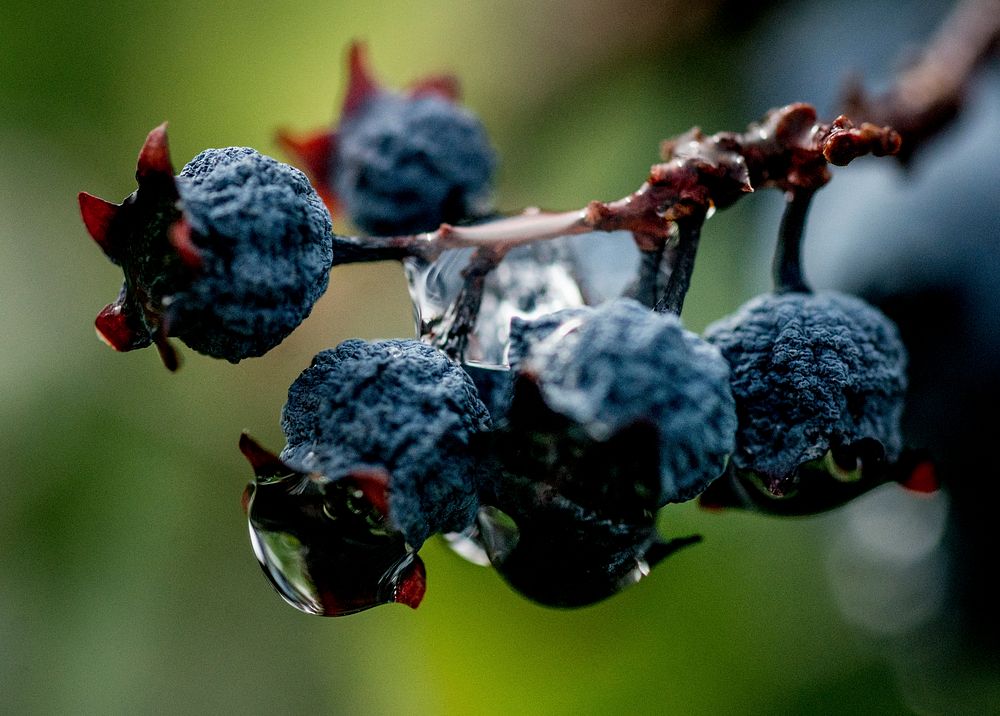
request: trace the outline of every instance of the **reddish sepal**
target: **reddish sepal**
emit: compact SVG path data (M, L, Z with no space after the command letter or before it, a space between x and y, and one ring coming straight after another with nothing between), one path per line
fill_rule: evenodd
M306 134L297 135L284 130L279 130L277 134L277 141L285 151L300 160L316 184L325 185L329 182L333 157L336 146L336 135L328 130L324 130Z
M380 92L381 88L368 67L367 54L367 49L364 43L359 41L354 41L349 48L349 74L348 87L342 110L343 116L347 116L357 111L371 96Z
M89 234L109 258L116 260L116 253L111 236L111 227L114 220L121 208L120 204L115 204L85 192L78 193L78 199L82 217Z
M419 556L414 555L413 560L405 569L399 577L395 587L393 602L404 604L415 610L423 599L426 589L426 569Z
M99 338L118 352L125 352L144 347L150 345L151 339L147 332L138 330L124 309L122 299L107 305L98 315L94 322Z
M899 481L902 486L911 491L919 493L928 494L935 492L939 489L940 485L933 462L929 460L925 460L916 464L909 473L902 476Z
M174 372L178 370L180 366L180 357L173 345L168 341L166 330L163 323L153 336L153 341L163 364L170 372Z
M145 181L155 177L166 177L173 180L174 172L169 153L169 148L166 129L168 124L164 122L149 133L141 150L138 158L136 174L137 181L141 184Z
M167 233L169 242L175 250L182 263L190 269L197 270L202 268L203 262L201 252L193 242L191 236L191 226L183 216L170 226Z
M293 472L277 455L262 446L248 434L245 432L240 435L239 448L250 464L256 477L271 477L281 475L287 475Z

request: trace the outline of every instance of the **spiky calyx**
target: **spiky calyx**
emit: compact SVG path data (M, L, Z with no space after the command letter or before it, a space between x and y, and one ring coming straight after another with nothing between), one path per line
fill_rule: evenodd
M324 616L344 616L387 603L401 603L416 609L426 589L425 568L419 556L389 521L387 504L388 476L380 470L359 470L334 481L318 473L305 473L297 470L244 434L239 447L253 467L255 478L246 488L243 500L254 551L265 575L285 601L304 612Z
M204 150L175 178L168 151L165 124L151 132L140 154L137 171L138 189L119 206L81 192L80 207L89 232L112 261L122 267L126 278L119 298L100 313L96 322L99 335L117 350L126 351L156 343L168 367L176 369L177 359L166 338L175 335L198 352L234 362L263 354L281 342L302 321L325 290L333 260L332 227L328 212L301 172L246 147Z

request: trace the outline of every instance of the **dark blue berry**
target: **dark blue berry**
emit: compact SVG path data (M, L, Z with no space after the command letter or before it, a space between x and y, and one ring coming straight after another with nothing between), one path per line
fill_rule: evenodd
M660 485L657 433L649 423L639 423L621 430L606 441L596 442L571 420L549 409L531 380L517 380L508 418L491 436L492 453L497 463L482 491L482 503L474 536L499 574L522 595L539 603L556 607L578 607L604 600L637 582L669 554L698 540L697 536L666 541L659 537L655 524Z
M349 53L349 83L338 127L301 136L279 133L279 141L304 164L331 207L338 206L357 227L368 234L401 235L436 229L441 223L458 223L476 219L492 213L491 186L498 159L478 118L457 103L458 87L453 77L436 76L417 83L403 93L382 88L369 71L363 46L354 42Z
M729 363L739 423L731 466L750 488L773 498L795 498L804 504L787 506L803 512L823 510L856 495L861 487L870 487L876 474L881 482L888 476L883 466L900 458L902 444L900 422L906 385L906 354L893 324L876 309L856 297L831 292L767 294L753 299L733 315L707 328L706 339L718 347ZM813 493L817 479L834 491L826 497ZM866 467L873 468L865 480Z
M581 606L605 599L637 581L666 556L698 539L661 540L654 526L657 509L666 503L691 499L722 472L733 442L736 421L726 365L716 350L682 328L676 316L655 313L627 298L596 307L567 309L532 321L513 320L509 355L515 384L504 417L491 438L496 465L483 492L477 535L495 569L521 594L548 606Z
M513 320L510 359L515 371L532 375L548 408L578 424L593 440L602 441L637 423L649 423L655 430L659 450L660 504L690 500L723 472L733 444L736 421L727 365L716 349L682 327L676 315L655 313L630 299L619 299L595 308L569 309L531 323Z
M281 419L288 443L280 457L301 472L316 472L333 481L361 470L382 469L389 475L388 507L391 523L415 549L432 533L462 530L472 523L478 506L477 491L480 466L472 441L491 427L490 417L467 374L437 349L413 340L390 340L371 343L359 340L347 340L335 349L322 352L292 385Z
M82 193L79 197L84 223L107 256L122 268L126 279L118 299L101 311L96 322L99 334L117 350L126 351L156 343L167 366L176 369L176 357L166 337L175 335L199 352L234 362L264 353L282 341L307 315L327 285L333 254L330 214L300 171L246 148L211 149L201 153L175 178L169 157L165 125L151 131L140 153L137 171L138 189L119 205Z
M302 172L248 148L206 149L183 168L177 182L185 217L191 226L193 243L203 260L196 279L172 295L167 309L171 333L201 353L234 361L264 354L279 343L306 318L326 288L334 254L331 247L332 224L324 205Z
M330 182L352 221L365 232L381 235L408 234L435 229L442 223L455 223L490 212L491 180L497 161L483 127L477 118L459 105L437 96L411 97L380 91L341 123Z

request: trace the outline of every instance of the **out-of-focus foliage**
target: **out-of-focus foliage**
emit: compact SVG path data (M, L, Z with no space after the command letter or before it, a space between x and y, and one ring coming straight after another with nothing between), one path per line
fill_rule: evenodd
M13 713L206 712L598 713L640 709L663 713L905 712L904 698L886 663L841 620L822 565L831 517L783 522L742 514L709 515L690 504L669 509L663 529L669 534L704 533L705 542L678 555L638 586L598 606L567 612L542 609L512 594L493 573L466 563L434 541L422 550L430 578L420 610L388 607L341 620L307 617L286 606L267 585L251 552L239 497L251 473L235 447L241 430L249 428L266 444L280 445L279 414L288 386L316 353L349 337L409 337L413 331L402 273L393 265L337 267L328 292L302 327L268 356L233 366L188 352L180 374L166 374L153 351L116 355L95 339L91 321L121 277L86 236L74 199L80 189L117 200L132 191L136 149L150 128L169 119L173 157L179 166L203 148L242 144L276 155L275 127L311 128L330 121L344 89L343 55L351 38L367 39L376 71L391 85L442 69L461 75L467 104L480 114L500 155L499 206L565 208L625 195L641 183L662 139L698 124L708 131L741 128L773 104L810 98L811 83L788 74L785 93L755 93L754 75L785 66L761 53L789 8L780 4L755 17L734 16L736 6L689 3L462 3L182 2L117 5L88 2L40 4L8 0L0 16L0 451L6 461L0 515L0 710ZM754 198L710 220L684 314L687 325L698 330L747 298L755 277L738 273L755 250ZM829 59L822 83L835 82L852 65L835 22L809 34L809 51Z

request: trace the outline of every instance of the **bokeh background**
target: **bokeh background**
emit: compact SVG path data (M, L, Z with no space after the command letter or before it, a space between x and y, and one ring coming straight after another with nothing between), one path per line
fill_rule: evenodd
M832 515L788 521L738 513L708 514L689 504L664 511L664 534L702 533L705 542L670 559L641 584L605 603L577 611L541 609L511 592L494 573L461 560L436 541L424 547L429 593L417 612L393 605L339 620L308 617L290 608L269 588L252 554L238 497L251 473L235 446L244 428L275 449L283 445L277 418L288 386L316 352L349 337L412 336L413 327L405 283L398 265L340 266L308 322L271 354L233 366L184 351L184 367L174 376L163 370L154 350L117 355L94 338L93 317L117 292L121 276L89 239L77 213L79 190L118 201L133 190L135 157L148 130L167 119L177 168L206 146L247 145L278 156L275 128L310 129L331 123L345 87L344 54L351 39L367 39L375 71L391 86L446 69L461 76L466 103L482 117L502 158L497 203L507 211L530 205L559 209L626 195L641 183L662 139L697 125L708 131L740 128L772 106L798 100L814 102L827 119L837 114L836 91L850 70L882 84L947 11L946 2L834 3L459 1L402 2L33 2L6 0L0 13L0 411L0 711L7 713L655 713L1000 713L1000 676L989 650L968 642L969 619L954 619L949 493L920 501L892 487ZM961 145L977 132L996 138L996 67L973 93L971 111L908 174L870 159L842 171L818 200L811 231L824 238L805 247L817 275L831 284L853 276L849 232L875 227L901 242L906 232L879 217L878 191L965 217L997 245L996 176L976 173L996 159L996 144ZM768 285L767 261L782 198L762 194L710 219L684 318L697 331ZM931 185L918 200L912 187L935 171L962 175L971 189L945 201Z

